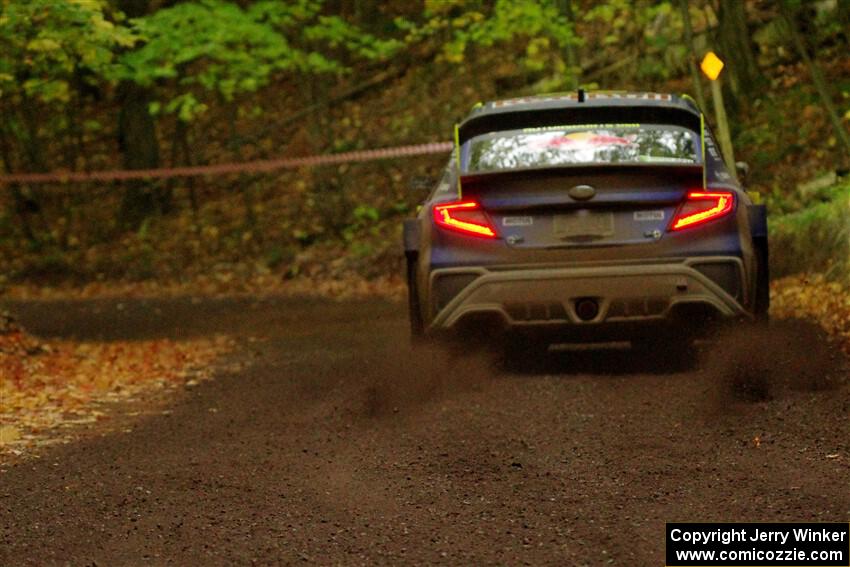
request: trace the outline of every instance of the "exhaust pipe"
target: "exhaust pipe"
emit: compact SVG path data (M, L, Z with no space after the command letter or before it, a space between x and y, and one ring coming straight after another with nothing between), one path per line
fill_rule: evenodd
M599 313L599 305L597 300L593 298L580 298L575 301L575 311L578 317L583 321L590 321L596 318Z

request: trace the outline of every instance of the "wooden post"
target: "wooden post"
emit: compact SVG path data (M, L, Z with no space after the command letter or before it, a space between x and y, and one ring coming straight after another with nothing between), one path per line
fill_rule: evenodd
M703 59L700 66L705 75L710 79L712 96L715 112L715 116L718 127L719 141L724 160L732 178L736 181L738 180L730 131L724 103L721 85L718 79L724 66L723 61L714 53L709 51Z
M727 115L726 114L721 85L719 80L713 80L711 83L711 90L714 107L716 121L718 126L718 132L721 149L727 167L733 178L737 181L737 174L734 153Z

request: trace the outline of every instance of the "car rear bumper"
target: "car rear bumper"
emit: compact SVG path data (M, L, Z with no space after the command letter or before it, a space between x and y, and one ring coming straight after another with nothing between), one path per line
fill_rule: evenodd
M487 267L463 267L436 269L430 275L432 301L436 301L435 314L427 330L434 332L452 329L466 322L490 318L505 328L564 327L586 329L639 324L687 322L696 313L715 318L752 318L744 306L748 287L741 258L723 256L622 264L572 267ZM464 286L441 300L434 295L443 282L460 281ZM599 311L591 318L580 316L577 306L582 299L596 302ZM727 275L718 278L718 268L722 268Z

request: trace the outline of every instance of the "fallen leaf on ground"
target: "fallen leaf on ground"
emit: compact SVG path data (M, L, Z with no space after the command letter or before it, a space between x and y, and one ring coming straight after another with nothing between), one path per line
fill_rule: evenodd
M798 318L812 320L821 326L829 335L837 340L845 352L850 354L850 291L838 282L827 280L822 274L789 276L775 281L771 283L771 316L778 319Z
M80 343L68 341L41 342L26 333L19 326L7 322L0 336L0 455L13 444L19 449L23 445L37 445L68 427L93 423L108 418L102 403L136 399L151 392L184 385L188 381L195 383L210 376L212 363L219 356L232 348L232 340L224 336L178 341L164 339L99 343Z
M12 426L0 426L0 445L14 442L20 439L20 432L16 427Z

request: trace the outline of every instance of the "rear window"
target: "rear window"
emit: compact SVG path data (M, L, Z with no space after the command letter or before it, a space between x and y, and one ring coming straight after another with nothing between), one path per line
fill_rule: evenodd
M699 136L689 129L670 125L638 124L607 124L603 125L571 125L492 132L477 136L467 141L462 150L462 168L464 172L484 172L510 169L593 164L692 164L699 163Z

